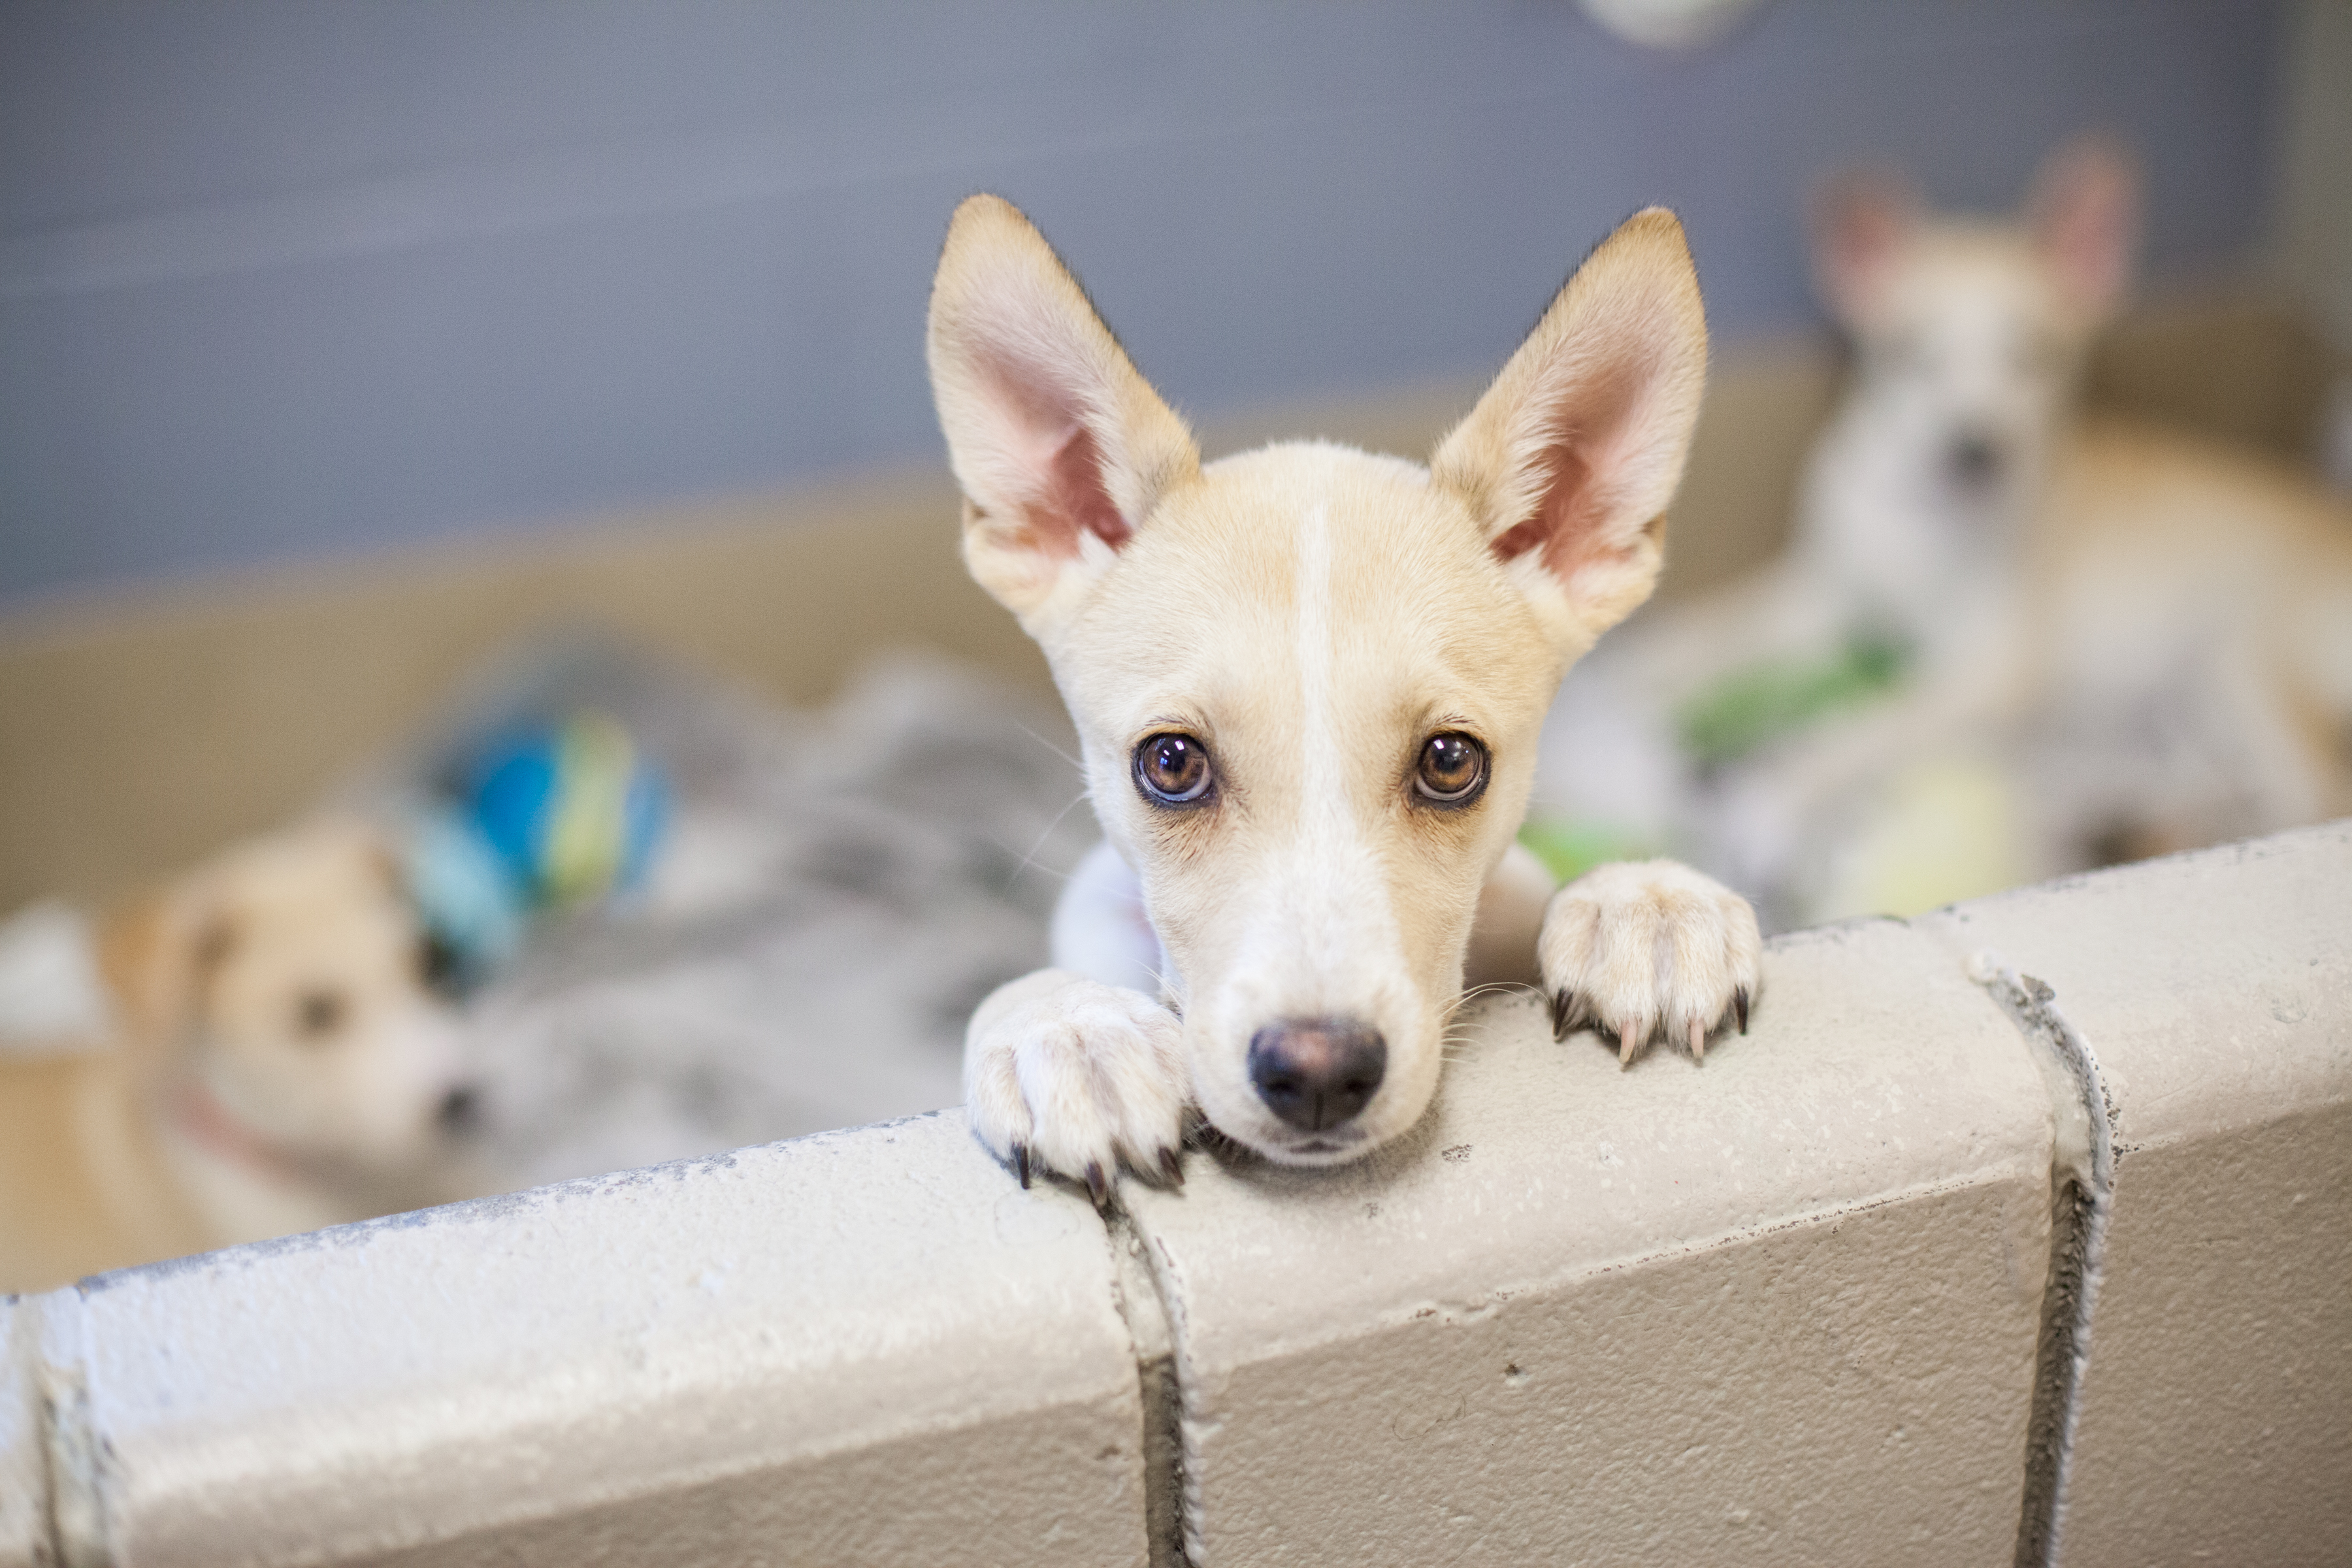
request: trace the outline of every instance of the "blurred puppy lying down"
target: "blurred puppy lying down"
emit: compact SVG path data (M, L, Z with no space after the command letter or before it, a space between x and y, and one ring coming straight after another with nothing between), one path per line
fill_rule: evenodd
M569 639L494 667L444 726L341 795L329 818L235 848L99 927L94 979L56 973L89 962L88 933L51 906L0 930L0 1291L48 1288L93 1272L464 1197L935 1110L959 1101L962 1026L977 998L1042 960L1055 895L1094 837L1059 713L995 679L943 659L898 655L866 668L826 710L781 710L713 680L604 644ZM676 816L644 885L626 897L538 921L520 952L454 1007L425 984L420 922L403 876L403 838L423 782L487 725L583 705L620 715L677 789Z
M1779 563L1728 590L1636 620L1572 677L1551 728L1540 797L1562 814L1673 844L1756 898L1779 926L1869 913L1902 913L2114 860L2279 829L2352 810L2352 515L2311 480L2173 432L2084 418L2077 405L2088 345L2124 298L2139 217L2134 169L2103 143L2084 142L2053 154L2019 219L1970 220L1927 214L1900 184L1853 177L1830 189L1816 211L1815 262L1824 300L1856 351L1845 395L1811 457L1790 543Z
M424 986L414 924L399 892L394 858L373 828L340 819L309 825L234 848L105 924L99 950L117 1022L106 1047L0 1061L0 1291L47 1289L96 1271L354 1219L444 1197L432 1156L466 1105L454 1019Z

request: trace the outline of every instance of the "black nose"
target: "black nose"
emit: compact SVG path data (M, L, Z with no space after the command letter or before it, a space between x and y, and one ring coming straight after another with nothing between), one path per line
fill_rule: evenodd
M1379 1032L1360 1022L1346 1018L1287 1020L1259 1030L1252 1038L1248 1055L1249 1074L1262 1099L1281 1121L1305 1131L1318 1131L1341 1123L1358 1114L1377 1092L1385 1070L1386 1044Z
M445 1131L455 1133L466 1131L472 1127L478 1114L478 1100L476 1093L471 1088L461 1087L450 1089L441 1101L436 1113L439 1124Z
M1964 430L1954 437L1948 453L1948 468L1955 484L1965 489L1980 490L1990 487L2000 478L2005 457L1998 440L1979 430Z

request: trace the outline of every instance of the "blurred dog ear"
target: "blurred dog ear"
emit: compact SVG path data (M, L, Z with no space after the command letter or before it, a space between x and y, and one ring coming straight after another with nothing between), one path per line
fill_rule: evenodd
M314 863L325 869L340 857L358 871L363 882L404 901L408 896L408 873L401 849L389 830L382 824L355 814L336 813L311 819L293 830L275 837L274 843L283 854L308 853L319 858Z
M408 879L405 865L400 851L387 833L369 824L363 829L363 855L370 872L394 898L405 900L408 893Z
M202 986L233 952L239 938L235 923L225 912L208 909L183 889L173 888L142 897L110 913L101 923L98 935L98 966L121 1019L126 1045L142 1049L159 1049L178 1037L191 1018Z
M1809 216L1814 279L1823 307L1842 324L1853 330L1871 319L1886 280L1921 223L1921 209L1914 190L1899 177L1876 171L1854 171L1834 177L1819 187L1811 202Z
M2073 142L2052 153L2037 174L2025 211L2037 245L2077 306L2094 320L2105 320L2120 305L2128 289L2136 260L2142 224L2140 181L2137 163L2117 142L2094 135Z
M1655 207L1634 216L1596 248L1573 275L1474 409L1440 445L1432 459L1433 478L1468 500L1497 557L1511 566L1571 658L1648 596L1663 563L1664 511L1679 483L1704 392L1707 336L1696 273L1681 225L1672 213Z
M1138 373L1063 263L1027 218L1002 198L982 195L966 199L951 220L930 300L928 354L935 401L965 504L964 554L974 577L1035 635L1045 633L1128 542L1169 488L1198 473L1199 455L1189 430Z

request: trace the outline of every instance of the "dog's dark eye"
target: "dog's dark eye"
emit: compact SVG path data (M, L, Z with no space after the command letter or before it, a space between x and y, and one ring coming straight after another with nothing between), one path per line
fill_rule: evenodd
M1160 805L1185 805L1199 804L1208 798L1213 784L1213 773L1205 745L1194 736L1179 732L1164 732L1145 738L1134 752L1134 772L1139 787L1148 798Z
M304 992L296 1002L295 1026L298 1037L307 1044L321 1044L341 1028L348 1012L347 1000L341 993L328 989L317 989Z
M1444 805L1465 805L1480 793L1486 782L1487 754L1482 743L1467 734L1450 731L1433 736L1423 745L1413 782L1415 792L1425 800Z
M428 932L418 939L415 952L415 972L418 979L428 987L446 994L457 994L464 989L464 956L457 947L437 933Z

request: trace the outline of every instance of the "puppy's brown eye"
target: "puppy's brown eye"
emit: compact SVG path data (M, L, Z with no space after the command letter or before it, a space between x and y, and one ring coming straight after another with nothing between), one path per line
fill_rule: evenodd
M302 993L296 1004L295 1027L298 1037L307 1044L321 1044L341 1028L348 1012L348 1005L342 993L327 989L317 989Z
M1454 807L1467 805L1482 791L1487 777L1487 754L1482 743L1467 734L1448 731L1430 737L1422 749L1413 782L1415 792L1426 801Z
M1150 800L1167 805L1197 805L1209 797L1213 785L1213 772L1205 745L1194 736L1180 732L1164 732L1146 738L1134 752L1134 773L1139 788Z

